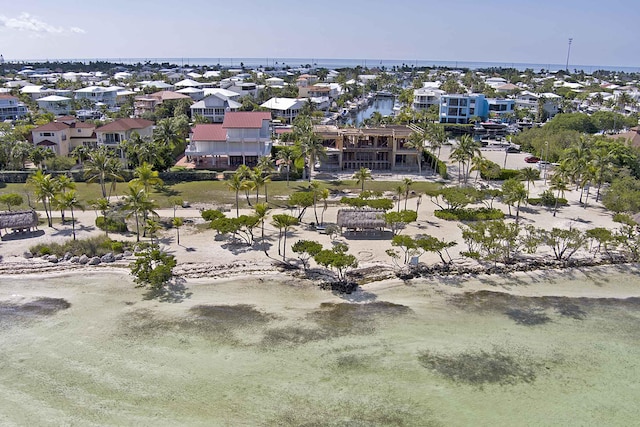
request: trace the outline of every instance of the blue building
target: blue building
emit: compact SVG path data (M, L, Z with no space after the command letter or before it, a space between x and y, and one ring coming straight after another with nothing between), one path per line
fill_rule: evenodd
M447 95L442 95L440 99L440 123L459 124L468 124L470 118L476 116L484 120L489 116L488 103L483 94L472 94L468 95L462 94L449 94Z
M487 120L490 116L500 118L507 114L513 114L515 111L515 100L511 99L486 99L483 94L449 94L440 96L440 123L459 124L468 124L472 117L476 117L483 121Z

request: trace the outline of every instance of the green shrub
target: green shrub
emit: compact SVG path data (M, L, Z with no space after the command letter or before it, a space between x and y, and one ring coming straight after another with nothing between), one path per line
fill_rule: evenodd
M637 225L636 221L629 215L624 213L615 213L613 216L613 221L619 223L633 226Z
M437 210L433 213L436 217L444 220L455 221L477 221L501 219L504 219L504 213L498 209L481 207L483 208L468 208L446 209Z
M75 256L79 256L85 254L90 257L104 255L109 252L118 253L122 252L127 248L127 244L122 242L116 242L105 236L99 236L80 240L70 240L62 244L57 243L39 244L30 248L31 253L38 256L53 254L62 257L68 252Z
M528 198L527 203L531 205L551 207L555 206L556 202L556 198L552 191L546 189L541 195L541 197L537 198ZM557 198L558 206L564 206L569 204L566 198Z
M210 209L201 212L201 215L204 220L208 221L212 221L221 218L225 216L220 210Z
M127 232L128 230L126 223L122 220L114 219L110 217L106 218L102 216L97 216L95 223L98 228L110 232Z

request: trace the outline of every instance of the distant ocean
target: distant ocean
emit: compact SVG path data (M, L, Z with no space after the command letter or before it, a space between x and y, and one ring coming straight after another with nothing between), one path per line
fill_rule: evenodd
M117 63L132 64L149 62L154 63L167 63L179 65L205 66L240 67L241 62L245 67L253 68L260 67L283 67L288 66L293 68L310 66L331 69L336 69L360 66L365 68L382 67L389 69L395 66L400 67L404 65L419 67L439 67L476 69L496 67L507 68L514 68L520 70L531 69L537 72L542 69L556 71L565 69L565 64L541 63L487 62L455 61L418 60L412 59L399 60L381 59L341 59L319 58L191 58L184 57L159 58L102 58L48 59L52 61L75 61L87 63L91 61L105 61ZM640 72L640 66L636 67L604 65L581 65L569 63L569 70L582 70L587 73L599 70L604 70L626 72ZM48 60L42 59L25 59L14 62L43 62Z

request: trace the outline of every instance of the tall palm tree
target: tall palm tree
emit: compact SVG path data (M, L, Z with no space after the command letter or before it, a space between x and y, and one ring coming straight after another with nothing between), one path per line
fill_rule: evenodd
M403 184L399 185L394 188L394 191L398 199L398 202L397 211L400 212L400 209L402 198L405 193L405 185L401 185Z
M139 222L141 217L145 217L150 213L153 215L157 216L157 213L153 210L156 206L154 202L150 199L142 186L138 184L129 184L127 191L124 198L125 208L128 212L127 218L134 216L136 224L136 241L140 242L140 231Z
M424 133L418 132L412 132L409 137L407 141L403 146L407 148L416 150L416 156L419 176L422 173L421 168L422 158L424 151L424 139L425 141Z
M284 147L278 151L277 155L277 159L281 165L285 164L286 168L286 175L287 187L289 187L290 168L295 158L294 151L291 147Z
M291 228L299 223L298 219L296 217L285 214L278 214L273 216L273 225L279 229L279 254L281 253L284 262L286 262L286 249L287 233ZM284 236L284 241L282 247L282 254L280 248L280 242L282 239Z
M56 193L60 194L64 194L69 190L75 189L76 187L75 183L72 178L66 175L60 175L53 179L56 186ZM61 219L64 224L65 221L65 209L58 205L59 198L55 197L53 201L61 211Z
M153 169L152 165L146 162L144 162L139 166L134 169L134 179L131 180L135 184L140 184L144 188L146 193L150 195L150 190L151 186L162 186L164 181L159 177L159 173Z
M596 202L599 201L600 197L601 188L606 179L610 178L613 174L614 170L614 161L616 160L617 154L616 150L612 150L606 147L598 147L592 151L591 163L595 168L595 175L594 179L597 184Z
M310 181L314 171L316 161L322 159L326 158L326 149L318 136L313 132L313 124L311 120L308 116L298 116L295 120L293 126L293 135L300 152L304 156L308 163L309 167L309 173L308 180Z
M25 169L25 164L28 159L33 148L32 144L26 141L18 141L12 145L10 153L12 159L20 164L21 169Z
M264 235L264 225L269 209L270 209L267 203L257 203L254 207L255 214L261 224L261 241L265 254L268 255L266 246L264 243L265 236Z
M84 206L81 202L75 189L68 190L70 191L60 193L56 195L56 204L63 210L69 209L71 213L72 221L72 228L73 240L76 240L75 225L75 221L74 210L79 209L83 211L85 210Z
M180 245L180 231L179 233L180 228L183 224L183 218L179 217L174 217L172 220L172 224L176 229L177 244Z
M527 193L527 197L529 197L530 189L530 184L533 184L535 187L535 181L539 176L539 171L530 167L526 167L528 168L521 169L519 174L521 179L527 183L527 187L526 189Z
M330 193L329 189L325 188L321 190L320 195L321 200L322 198L323 204L323 209L321 213L321 219L320 223L324 226L324 214L328 207L328 199L330 195Z
M451 156L461 164L461 171L464 183L467 184L471 161L473 157L481 155L480 144L472 139L470 135L465 134L458 140L458 144L451 154Z
M251 168L244 164L240 164L236 170L235 174L239 176L242 181L242 188L245 192L245 195L248 205L251 206L251 202L249 198L249 193L254 189L254 185L251 181L252 176L252 172Z
M275 166L272 159L270 155L266 155L268 156L263 156L258 159L257 167L267 173L271 173L275 170Z
M363 167L360 168L360 169L353 174L352 178L356 179L357 183L361 185L361 191L364 191L364 185L366 181L370 179L374 179L372 177L371 170L367 168Z
M562 174L555 173L551 179L550 189L557 192L553 214L554 218L557 212L558 206L558 200L560 197L564 197L565 192L569 190L568 182L565 176Z
M52 219L51 204L57 192L57 187L54 180L50 174L44 174L41 169L27 179L27 184L34 192L37 200L42 202L47 218L48 226L52 228Z
M428 128L427 132L430 143L431 148L435 158L432 167L436 171L436 162L440 157L440 153L442 146L448 142L448 137L445 130L443 126L438 124L431 124ZM437 154L434 152L437 148Z
M504 182L502 186L503 198L504 203L509 206L509 213L511 216L511 206L515 204L517 208L516 217L516 225L519 221L519 212L521 203L526 201L527 197L527 192L525 188L523 183L518 180L514 178L510 178Z
M255 167L252 173L252 177L251 179L255 187L256 193L256 203L258 203L258 198L260 189L264 187L265 201L268 201L268 193L267 186L271 181L270 176L266 173L259 167Z
M227 186L230 191L235 191L236 211L238 218L239 216L239 193L243 188L243 180L238 173L234 173L231 177L227 182Z
M105 146L101 146L90 152L88 161L85 164L85 176L88 183L98 181L100 185L103 198L107 198L106 184L107 180L114 179L122 180L122 178L119 173L115 168L115 162L120 162L115 157L114 153Z
M413 184L413 180L409 178L404 178L402 182L404 193L405 200L404 201L404 210L407 210L407 203L411 187Z

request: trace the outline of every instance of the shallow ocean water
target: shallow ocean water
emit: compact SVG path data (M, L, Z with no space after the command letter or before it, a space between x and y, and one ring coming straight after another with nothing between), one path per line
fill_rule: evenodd
M420 281L368 293L363 302L355 303L310 286L296 286L280 281L198 284L190 286L193 298L177 304L142 301L138 290L120 276L107 274L88 278L58 277L35 283L27 278L0 278L0 288L24 286L24 295L5 297L0 309L0 420L1 425L349 425L410 425L632 425L638 421L640 394L640 299L597 299L506 296L498 290L449 294Z

